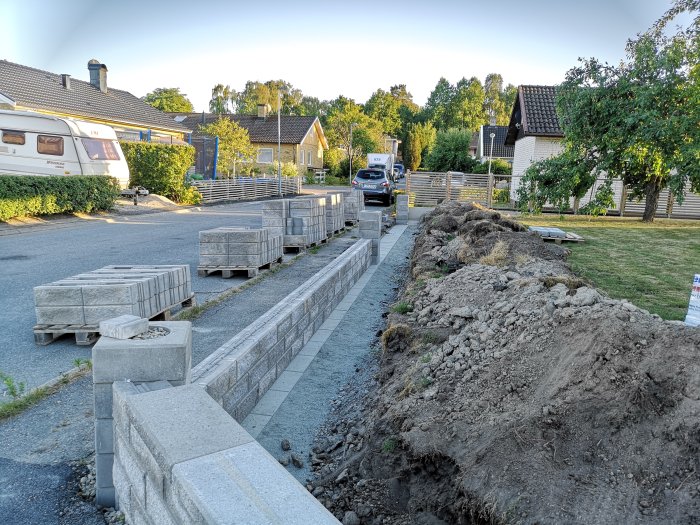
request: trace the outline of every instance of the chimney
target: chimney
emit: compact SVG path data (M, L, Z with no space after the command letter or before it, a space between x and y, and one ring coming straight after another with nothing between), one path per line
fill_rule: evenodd
M61 83L64 88L68 90L72 89L71 88L70 79L70 75L68 74L61 74Z
M88 68L90 75L90 84L104 93L107 93L107 66L94 59L93 59L88 62Z
M271 110L271 106L268 104L259 104L257 105L258 113L258 118L266 118Z

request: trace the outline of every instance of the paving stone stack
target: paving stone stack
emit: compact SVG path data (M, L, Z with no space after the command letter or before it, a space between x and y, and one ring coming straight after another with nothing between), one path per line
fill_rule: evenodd
M326 195L326 231L329 236L338 231L344 229L345 225L345 220L343 200L343 193L330 193Z
M409 208L409 196L405 194L401 194L396 196L396 220L397 224L408 224Z
M199 232L200 248L200 267L205 268L217 267L226 268L258 268L277 260L282 256L282 249L283 235L275 229L255 229L228 227L223 227Z
M127 314L145 318L151 318L174 306L189 300L193 297L189 265L112 265L90 272L74 276L34 288L35 308L38 325L54 325L97 326L101 321Z
M326 197L313 197L311 198L268 201L263 204L263 215L262 220L263 228L284 236L282 244L286 247L304 247L327 239L326 226Z
M371 240L371 246L372 264L378 264L380 255L380 243L382 232L382 213L378 211L364 211L360 213L359 228L361 238Z
M347 222L356 223L359 219L359 213L365 209L363 191L351 189L353 190L342 191L343 197L344 219Z

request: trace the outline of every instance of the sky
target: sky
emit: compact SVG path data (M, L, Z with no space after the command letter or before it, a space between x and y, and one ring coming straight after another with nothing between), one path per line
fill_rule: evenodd
M488 73L501 73L505 83L553 85L563 81L566 71L577 65L578 57L594 57L614 64L624 57L625 41L651 26L671 6L669 0L422 0L354 0L241 2L237 0L0 0L0 59L88 81L87 61L94 58L108 67L108 85L141 97L157 88L176 87L192 101L196 111L207 110L212 88L220 82L240 92L248 80L284 79L307 95L330 101L341 94L363 104L375 90L405 83L416 103L423 105L441 76L454 84L463 77L484 79Z

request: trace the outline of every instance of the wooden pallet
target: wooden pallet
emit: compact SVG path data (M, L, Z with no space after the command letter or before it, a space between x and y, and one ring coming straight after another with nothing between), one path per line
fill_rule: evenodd
M575 242L577 243L584 242L584 238L577 234L570 232L566 232L566 237L540 237L545 241L552 241L557 244L561 244L564 242Z
M359 223L359 220L355 219L356 220L346 220L345 222L345 226L348 227L352 228L353 227Z
M99 325L44 324L33 326L34 337L36 345L46 346L62 336L68 334L74 334L76 344L81 346L92 345L99 337ZM172 317L171 312L172 308L179 305L177 304L163 310L149 319L153 321L169 321ZM197 305L194 293L190 298L178 304L184 307L189 307Z
M224 266L198 266L197 271L199 276L208 276L221 271L222 278L228 279L238 274L243 273L247 274L248 279L258 275L259 270L264 269L271 269L274 264L282 263L282 256L273 261L258 267L246 267Z
M329 239L326 238L319 241L302 245L289 245L283 246L283 253L300 253L302 251L328 243Z

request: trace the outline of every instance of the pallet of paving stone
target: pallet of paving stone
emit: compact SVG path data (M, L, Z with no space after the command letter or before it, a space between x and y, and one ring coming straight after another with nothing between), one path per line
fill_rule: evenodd
M221 272L222 278L230 278L239 273L246 273L249 278L257 276L260 270L271 269L273 266L282 262L283 258L281 256L274 260L258 267L246 267L224 266L197 266L198 276L208 276L216 273Z
M99 325L79 325L57 324L37 324L33 328L35 343L41 346L46 346L62 336L67 334L74 335L76 344L81 346L88 345L92 345L99 337ZM167 308L150 318L151 321L169 321L172 317L171 312L172 308ZM180 303L183 308L197 305L194 295L191 298Z
M550 227L530 226L528 230L537 233L544 241L552 241L560 245L563 242L584 242L584 238L581 236L572 232L566 232L560 228Z

